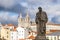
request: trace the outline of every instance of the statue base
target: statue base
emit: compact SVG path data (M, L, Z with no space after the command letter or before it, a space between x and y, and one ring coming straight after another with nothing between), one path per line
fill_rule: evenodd
M45 38L47 37L45 36L36 36L35 40L49 40Z

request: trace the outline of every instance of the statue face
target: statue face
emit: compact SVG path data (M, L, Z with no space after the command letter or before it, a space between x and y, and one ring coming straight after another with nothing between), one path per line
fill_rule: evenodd
M39 12L42 12L42 9L39 9Z
M41 7L38 8L39 10L40 13L42 10L42 8Z

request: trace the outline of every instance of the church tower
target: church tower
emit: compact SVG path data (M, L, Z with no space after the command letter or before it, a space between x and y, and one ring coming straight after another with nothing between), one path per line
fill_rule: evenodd
M28 12L26 13L25 22L25 27L29 27L30 25L30 18Z
M23 20L21 12L18 18L18 27L21 26L22 26Z
M28 12L26 14L25 20L28 24L30 22L30 18Z

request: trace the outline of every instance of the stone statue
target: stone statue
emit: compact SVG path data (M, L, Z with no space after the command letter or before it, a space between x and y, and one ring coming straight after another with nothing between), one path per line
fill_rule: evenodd
M41 7L37 8L39 9L39 12L36 13L36 17L35 21L37 25L37 35L35 40L39 40L39 37L37 36L45 36L46 34L46 24L48 20L46 12L42 11L42 8Z

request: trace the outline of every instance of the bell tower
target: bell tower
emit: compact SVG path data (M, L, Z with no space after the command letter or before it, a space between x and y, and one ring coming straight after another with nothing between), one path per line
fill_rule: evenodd
M23 18L22 19L22 15L21 12L18 18L18 27L21 26L22 26Z
M25 27L29 27L30 25L30 18L28 12L26 13L25 22Z
M26 14L25 20L28 24L30 22L30 18L28 12Z

